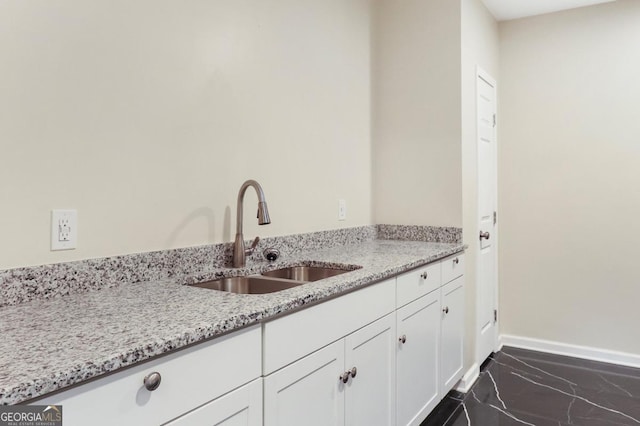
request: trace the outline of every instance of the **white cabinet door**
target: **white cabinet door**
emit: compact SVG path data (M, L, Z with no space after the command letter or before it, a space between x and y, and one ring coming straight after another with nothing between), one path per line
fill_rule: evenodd
M397 426L414 425L419 425L440 400L439 395L438 374L440 351L440 321L441 311L439 291L435 291L397 310Z
M166 426L262 426L262 379L257 379L252 382L215 400L210 402L183 416L173 421L166 424Z
M391 426L395 424L395 355L396 349L395 340L395 314L390 314L349 335L345 339L345 370L352 372L345 393L345 422L347 426L361 426L380 425Z
M344 425L344 384L339 380L339 376L344 372L344 339L341 339L276 372L264 378L264 426L339 426Z
M441 288L442 298L442 310L441 333L442 337L441 376L441 386L440 391L442 397L451 390L462 376L463 362L464 315L464 277L460 277Z

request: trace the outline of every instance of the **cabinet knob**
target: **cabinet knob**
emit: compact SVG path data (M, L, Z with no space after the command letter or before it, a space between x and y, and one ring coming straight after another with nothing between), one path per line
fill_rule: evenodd
M449 313L449 309L448 306L446 307L444 307L443 310L444 313L447 314Z
M428 275L426 271L424 272L419 276L423 279L426 280L428 277Z
M490 233L488 231L482 232L481 230L480 235L480 240L484 239L489 240L490 238Z
M453 258L453 263L457 265L458 263L459 265L459 258L455 258L454 260Z
M152 372L146 376L145 377L143 381L144 385L147 390L152 391L156 390L160 385L161 381L161 377L160 373L156 372Z
M341 380L345 385L348 381L350 376L350 372L348 370L341 375L339 376L339 380Z
M403 344L405 344L407 339L406 340L406 335L402 335L399 339L399 341Z
M355 378L357 373L357 369L355 366L351 369L350 373L352 378Z

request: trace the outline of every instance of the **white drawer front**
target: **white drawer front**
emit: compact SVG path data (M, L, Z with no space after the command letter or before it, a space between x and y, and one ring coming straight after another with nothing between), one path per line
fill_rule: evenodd
M413 270L397 277L397 306L399 307L411 302L422 296L427 294L439 288L441 284L441 267L439 261Z
M453 256L451 256L441 261L442 267L442 283L443 285L463 275L465 266L464 255L462 252Z
M370 286L274 320L264 323L263 342L264 346L263 373L267 375L280 368L295 361L320 348L329 344L393 311L395 307L395 279L391 279Z
M261 371L261 327L257 325L250 328L200 344L142 364L38 401L34 404L63 404L64 422L66 426L133 424L138 425L158 425L174 418L260 376ZM159 372L162 378L158 389L149 392L143 385L144 377L153 372Z

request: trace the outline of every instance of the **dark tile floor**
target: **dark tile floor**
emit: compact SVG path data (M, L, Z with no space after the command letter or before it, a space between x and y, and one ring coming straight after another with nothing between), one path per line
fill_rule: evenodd
M640 369L632 368L506 347L492 356L483 366L478 380L467 394L451 392L420 426L509 426L513 425L560 426L574 425L589 426L640 425Z

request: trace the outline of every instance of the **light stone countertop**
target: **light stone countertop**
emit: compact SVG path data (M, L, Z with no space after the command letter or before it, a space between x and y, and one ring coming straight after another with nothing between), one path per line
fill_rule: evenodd
M325 250L301 251L274 264L260 263L239 272L256 273L289 265L313 264L338 265L357 265L363 268L334 277L274 293L257 295L242 295L180 285L227 275L238 275L238 270L217 269L191 276L181 276L163 280L134 283L47 300L36 300L19 305L0 308L0 404L17 404L186 346L283 314L292 312L304 306L387 278L464 250L463 243L440 243L413 241L374 240L357 244L334 247Z

